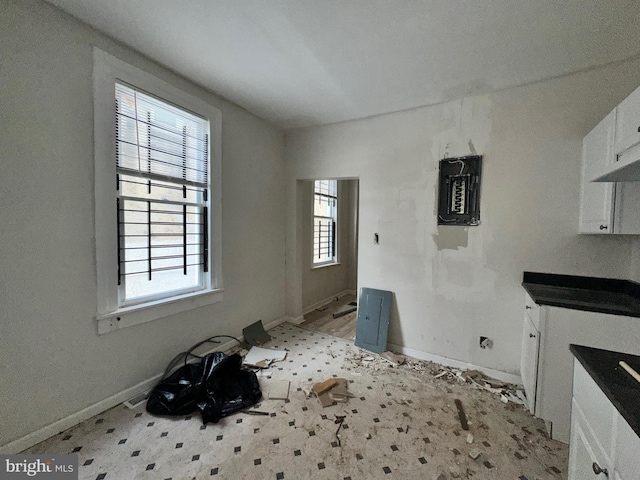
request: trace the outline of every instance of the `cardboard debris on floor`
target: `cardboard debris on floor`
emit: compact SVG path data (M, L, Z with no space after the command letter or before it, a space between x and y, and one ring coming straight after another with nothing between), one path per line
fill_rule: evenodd
M287 351L273 350L253 346L246 355L244 359L244 365L263 369L269 367L273 362L282 361L286 358Z
M336 403L346 403L350 397L354 397L348 390L348 381L343 378L333 378L314 384L311 391L316 395L323 407L331 406Z

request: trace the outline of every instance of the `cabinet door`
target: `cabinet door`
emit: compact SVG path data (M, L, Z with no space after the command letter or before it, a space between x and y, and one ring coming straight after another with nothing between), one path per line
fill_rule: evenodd
M526 312L524 318L524 323L521 360L521 376L527 400L529 411L533 414L535 410L537 383L538 365L538 361L540 338L540 334L531 321Z
M587 423L580 412L574 400L572 415L570 448L568 480L604 480L609 478L611 470L609 462L596 443L589 430ZM602 473L596 473L597 470Z
M613 233L613 203L615 191L615 183L609 182L591 182L604 168L615 160L613 145L615 130L616 109L614 110L597 125L583 140L583 145L581 175L581 189L579 227L579 233Z
M614 154L618 154L622 153L640 142L640 88L638 88L617 107L616 131L615 136L615 149Z
M616 414L616 436L614 452L614 461L616 477L621 480L629 480L639 478L640 462L640 437L634 432L626 421L621 415Z

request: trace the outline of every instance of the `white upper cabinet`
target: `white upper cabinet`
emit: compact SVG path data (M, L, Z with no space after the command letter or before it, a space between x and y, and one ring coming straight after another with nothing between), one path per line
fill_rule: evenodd
M615 161L599 172L593 180L597 182L631 182L636 183L640 182L640 88L638 88L616 107L615 139L613 152Z
M615 183L610 182L602 183L592 183L595 176L601 172L606 165L612 164L615 158L613 151L615 134L616 112L615 110L605 117L584 139L583 144L581 176L581 195L579 229L579 233L613 233Z
M579 223L579 233L588 234L640 234L640 216L637 212L640 208L640 176L634 181L627 181L636 167L640 173L640 95L640 87L612 111L590 132L583 138ZM602 178L615 178L611 181L602 181ZM619 170L612 170L620 165L624 166Z
M638 88L617 107L616 131L615 138L615 154L622 155L631 148L640 143L640 88Z

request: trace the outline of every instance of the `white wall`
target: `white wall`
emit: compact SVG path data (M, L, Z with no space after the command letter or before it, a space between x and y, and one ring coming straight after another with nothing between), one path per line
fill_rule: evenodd
M307 240L302 240L302 255L306 262L302 269L302 302L303 308L309 307L344 291L356 289L356 279L357 259L355 255L355 219L357 204L357 180L342 180L338 181L338 253L338 264L313 269L312 259L313 211L313 181L305 181L299 182L300 207L302 211L302 236Z
M199 340L215 334L240 335L243 327L259 319L268 322L285 315L285 215L283 134L240 108L209 93L83 25L44 2L29 0L4 0L0 17L0 123L3 129L0 138L0 364L0 446L6 444L162 372L172 356ZM96 325L96 283L94 237L92 54L93 45L152 73L223 110L222 166L223 184L223 250L224 302L98 337Z
M640 61L636 60L506 91L362 120L288 131L286 144L289 206L287 263L288 267L287 310L294 317L300 309L296 284L300 262L293 186L299 178L360 177L358 286L389 290L395 293L389 336L390 343L518 375L522 327L523 291L520 285L524 270L543 272L625 278L632 276L630 256L639 251L637 238L577 236L581 144L583 136L640 82ZM438 227L436 221L436 189L439 158L471 154L483 154L480 227ZM491 337L495 343L493 349L482 350L478 347L480 334ZM376 231L380 237L379 246L369 240Z

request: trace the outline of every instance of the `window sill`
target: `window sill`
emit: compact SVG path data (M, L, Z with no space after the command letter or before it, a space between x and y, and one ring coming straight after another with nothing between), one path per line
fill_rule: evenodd
M311 267L311 271L316 270L322 269L327 267L338 266L340 265L340 262L336 262L332 263L328 263L319 265L315 265Z
M97 316L98 335L102 335L108 333L121 329L145 323L179 313L219 302L223 300L223 289L216 289L185 294L169 299L164 299L128 307L121 308L111 312Z

